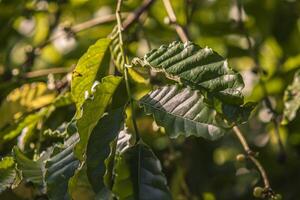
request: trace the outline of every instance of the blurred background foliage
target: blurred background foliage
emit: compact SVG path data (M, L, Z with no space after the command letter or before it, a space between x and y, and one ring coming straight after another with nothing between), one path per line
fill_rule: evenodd
M247 101L255 101L259 103L250 120L242 128L253 149L260 152L260 159L268 172L273 189L287 200L299 200L300 170L300 115L286 125L278 125L279 135L283 145L280 146L275 125L271 122L272 116L263 101L267 94L276 113L283 114L283 95L287 85L292 83L294 72L300 68L300 0L172 0L171 2L179 22L187 31L191 40L203 47L208 46L227 58L231 67L242 73L246 86L244 90ZM56 105L59 93L69 90L70 72L79 58L96 40L109 34L116 22L112 20L86 28L74 33L69 28L94 19L101 19L114 14L116 2L112 0L0 0L0 157L9 154L12 146L16 144L30 157L34 156L37 144L41 150L60 139L43 132L48 129L56 129L64 122L70 121L75 112L75 106L70 101ZM213 200L252 199L252 188L261 180L253 165L246 163L238 163L234 157L243 150L231 132L216 142L205 141L201 138L193 138L171 140L164 136L164 131L155 124L151 117L147 116L138 107L138 125L143 138L153 149L162 162L163 170L167 177L171 192L176 200L193 199ZM142 56L150 49L179 39L169 22L161 0L156 0L140 20L128 29L124 37L129 56ZM34 195L30 184L25 183L0 195L0 199L30 199ZM137 99L150 90L150 83L141 81L134 86L134 95ZM143 2L139 0L126 0L123 5L124 16L133 11ZM74 199L89 199L94 195L88 186L82 184L84 195L80 192L74 192ZM255 66L263 67L264 73L260 75ZM160 77L150 81L154 85L160 83ZM253 48L249 49L245 33L248 37Z

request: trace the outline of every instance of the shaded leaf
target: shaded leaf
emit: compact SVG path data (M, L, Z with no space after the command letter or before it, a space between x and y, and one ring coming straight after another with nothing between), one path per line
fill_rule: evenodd
M198 91L189 89L190 88L179 89L178 86L166 86L151 92L140 99L140 104L144 107L146 112L153 114L157 124L164 127L169 135L173 138L180 136L178 135L189 136L193 135L199 137L203 137L207 139L214 140L222 136L229 127L219 114L214 109L210 107L204 102L204 98L200 95Z
M286 88L284 95L284 106L283 119L282 123L285 124L292 120L296 117L297 110L299 109L300 105L300 71L298 70L295 74L293 81L293 83Z
M102 79L102 82L97 85L93 88L94 92L91 97L87 99L84 103L82 107L82 114L80 118L77 122L77 126L80 138L80 140L75 148L75 154L81 161L84 155L89 138L92 131L104 113L114 93L121 82L122 78L114 76L107 76Z
M72 97L76 102L77 110L79 111L82 105L85 100L85 93L90 91L93 85L96 80L101 80L104 76L108 69L109 65L109 57L108 59L109 53L108 48L111 41L109 38L104 38L98 40L94 45L90 46L86 53L80 58L75 69L74 70L72 76L71 89Z
M105 187L104 184L103 177L105 173L106 169L104 164L104 160L109 156L110 152L110 144L118 135L123 124L124 120L124 108L119 108L121 109L114 110L105 115L101 118L91 134L87 147L87 157L86 161L87 169L87 174L94 191L97 193L101 191Z
M12 157L5 157L1 159L0 164L0 193L4 191L8 188L10 188L13 184L15 180L16 174L15 167L15 163Z
M62 148L58 147L55 148L51 157L46 163L46 176L47 192L49 199L53 200L57 200L70 199L70 197L67 191L68 189L68 183L69 179L73 176L75 171L79 165L79 162L74 155L73 151L74 145L78 142L79 138L79 134L74 134L65 142Z
M107 187L111 189L113 185L114 173L114 169L116 157L117 157L128 148L133 145L132 136L132 134L128 133L128 129L126 127L121 131L119 132L118 136L110 145L110 153L108 157L105 160L106 171L104 177L104 183ZM105 192L105 190L102 191Z
M160 199L169 200L167 199L172 199L171 195L167 186L166 178L161 171L161 166L159 161L153 153L149 147L142 143L138 143L138 144L132 147L128 148L125 152L121 154L117 161L116 166L116 175L114 184L113 188L113 192L120 200L127 199L145 200Z

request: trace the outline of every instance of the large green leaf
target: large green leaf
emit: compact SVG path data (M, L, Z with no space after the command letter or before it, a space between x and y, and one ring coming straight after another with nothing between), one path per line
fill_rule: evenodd
M283 122L281 123L285 124L292 120L296 117L297 110L299 109L300 105L300 70L298 70L295 74L294 79L292 84L288 86L288 87L284 94L284 105Z
M243 104L243 96L241 92L244 86L244 84L241 75L228 67L227 60L209 48L202 48L191 42L184 43L178 42L174 42L168 45L162 45L159 49L154 49L147 54L145 56L140 62L144 65L149 66L155 70L164 72L168 78L173 79L182 83L188 85L194 89L200 90L204 95L206 97L210 99L216 99L229 104L236 104L238 105Z
M7 189L8 188L10 188L13 183L14 183L16 175L15 167L15 163L12 157L5 157L1 159L0 164L0 193Z
M86 53L80 58L74 71L73 72L71 86L71 91L74 101L76 101L77 110L81 110L80 109L82 105L85 100L85 93L90 92L91 88L96 80L101 80L104 76L108 69L109 65L109 53L108 48L110 44L111 40L108 38L104 38L98 40L94 45L90 46Z
M75 154L81 161L85 153L87 144L91 133L94 128L97 124L99 119L101 118L105 111L114 93L121 82L122 78L114 76L108 76L103 78L101 83L93 87L93 91L92 96L87 99L84 103L82 107L82 113L80 118L77 122L77 126L80 138L80 140L75 148Z
M114 110L110 112L106 115L101 118L91 134L88 144L87 149L87 158L86 162L87 168L87 174L94 191L97 193L105 187L103 179L104 173L105 175L106 168L104 164L105 159L109 156L110 152L110 143L117 137L119 132L122 127L124 119L124 108L119 108L121 109Z
M188 88L181 89L177 86L167 86L157 89L140 99L140 103L145 109L146 113L152 113L158 125L163 126L168 134L173 138L181 135L188 136L192 135L209 139L214 140L220 137L225 133L228 126L219 114L205 103L202 94L201 96L197 90L192 90Z
M138 143L138 144L134 146L129 148L124 152L120 156L116 164L116 168L115 173L116 173L115 180L113 187L113 193L117 196L119 200L125 200L133 199L138 200L163 199L165 200L172 199L171 195L167 186L166 178L161 171L161 167L159 161L149 147L142 143Z
M54 200L65 200L70 199L68 192L68 185L69 179L73 176L75 171L79 165L79 160L74 156L73 149L76 143L78 142L79 138L78 134L74 134L64 143L63 147L56 147L53 152L53 154L46 164L46 176L45 178L47 186L47 192L49 199Z
M30 182L40 187L44 187L45 165L44 161L49 157L49 153L46 153L41 156L38 160L32 160L30 159L22 152L16 147L14 147L13 151L15 160L17 164L17 168L21 171L22 175L26 182Z

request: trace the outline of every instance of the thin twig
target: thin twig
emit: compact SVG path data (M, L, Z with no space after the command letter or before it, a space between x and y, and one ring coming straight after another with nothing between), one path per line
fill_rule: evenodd
M140 7L133 12L134 13L129 14L127 18L124 20L123 25L123 29L125 30L129 28L135 21L137 21L144 12L149 9L149 7L153 4L155 0L145 0Z
M279 133L279 120L278 122L279 115L275 109L273 107L266 88L264 81L260 78L259 79L259 84L261 85L265 98L264 97L264 102L269 111L273 114L272 120L271 120L274 126L275 130L275 136L277 140L279 145L280 161L285 161L286 157L285 149ZM259 73L260 77L263 76L264 72L258 61L258 58L255 50L253 46L249 35L244 25L244 23L242 17L243 6L241 1L237 0L236 1L236 5L238 9L238 25L245 38L247 42L249 52L254 61L255 65L254 67L254 71L256 71Z
M266 189L270 190L271 189L269 181L267 174L265 170L259 161L255 158L255 154L250 148L244 136L240 130L237 126L234 126L233 129L233 131L239 140L243 147L245 152L246 152L247 157L252 161L259 171L263 180L264 184Z
M98 25L99 25L115 21L116 20L116 16L114 14L110 14L112 15L103 16L91 19L81 23L71 26L68 31L64 31L50 38L35 49L38 49L35 51L39 51L43 48L48 44L62 37L66 36L71 33L75 34L76 33L92 28ZM126 15L128 14L124 13L123 12L122 17L128 16Z
M37 77L46 76L50 74L59 74L68 73L72 71L73 69L73 67L69 68L65 68L62 67L58 68L52 68L39 70L28 72L23 75L25 79L26 78L35 78Z
M176 31L182 42L186 42L188 41L188 37L186 32L182 26L178 24L176 16L174 11L170 2L170 0L163 0L164 6L168 15L169 19L172 25L173 24L174 26Z

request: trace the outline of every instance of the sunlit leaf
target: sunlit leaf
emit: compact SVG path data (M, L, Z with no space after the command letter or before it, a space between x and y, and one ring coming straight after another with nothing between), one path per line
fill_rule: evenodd
M94 45L90 46L86 53L80 58L78 62L76 67L73 72L71 86L71 90L72 96L75 102L76 102L77 110L81 110L80 109L82 105L85 100L85 94L90 92L93 85L97 80L100 81L104 76L108 69L109 65L109 53L108 48L111 40L107 38L99 39Z
M94 91L91 95L85 102L82 107L82 114L80 118L77 122L77 126L80 137L80 141L78 143L75 148L75 154L81 161L84 155L89 138L92 131L97 124L99 119L101 118L105 111L115 91L121 82L122 78L114 76L107 76L102 79L102 82L97 85L93 88Z
M243 96L241 92L244 86L244 84L241 75L237 73L228 67L228 61L209 48L201 48L197 45L191 42L186 43L174 42L168 45L162 45L160 48L151 50L142 60L134 60L141 63L142 65L149 66L155 71L163 71L167 77L201 91L204 96L209 99L217 99L222 102L237 105L243 104Z
M52 103L56 95L56 92L51 90L47 89L47 84L40 82L35 82L37 83L25 84L19 88L14 89L6 98L2 103L0 109L0 113L5 113L5 115L0 115L0 128L6 124L11 123L15 120L21 117L24 113L29 112L42 107L48 104Z
M113 189L114 194L121 200L128 199L144 200L149 199L163 199L165 200L172 199L171 195L167 186L167 182L165 177L161 171L161 166L159 161L153 153L149 147L142 143L141 143L129 148L123 153L119 157L116 164L116 175L114 184Z

